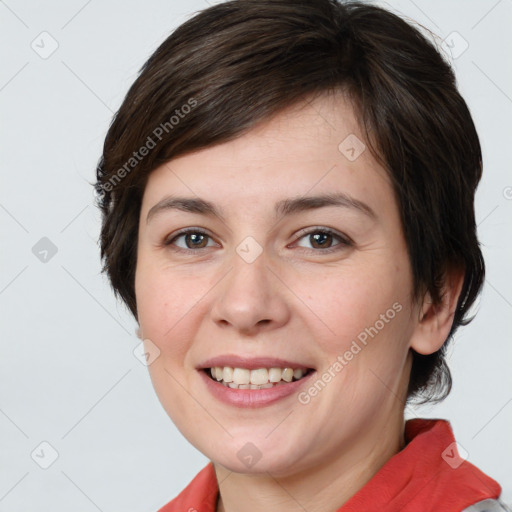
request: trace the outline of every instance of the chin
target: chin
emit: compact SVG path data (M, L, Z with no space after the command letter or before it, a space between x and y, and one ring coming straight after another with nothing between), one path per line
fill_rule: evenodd
M305 463L304 454L300 454L292 447L288 447L288 451L282 450L276 452L276 445L267 441L266 445L262 442L258 444L251 441L232 443L237 446L227 446L221 453L217 454L204 452L209 459L230 471L243 474L263 474L267 473L277 477L285 477L295 473L300 470L302 465Z

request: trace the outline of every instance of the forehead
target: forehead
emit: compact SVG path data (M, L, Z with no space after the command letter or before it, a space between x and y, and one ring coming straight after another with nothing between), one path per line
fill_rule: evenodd
M236 139L180 156L171 160L153 171L149 177L144 196L142 216L163 196L171 194L193 196L230 205L249 207L277 201L292 196L303 196L310 193L319 194L340 191L355 197L362 196L378 207L394 200L387 174L370 153L352 104L341 92L302 101L264 121Z

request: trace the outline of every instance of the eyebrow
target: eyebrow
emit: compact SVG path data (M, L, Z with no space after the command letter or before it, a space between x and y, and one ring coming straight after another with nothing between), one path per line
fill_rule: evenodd
M374 220L378 217L373 209L367 204L344 193L334 193L315 196L303 196L294 198L290 198L278 201L275 206L275 214L285 216L305 211L332 206L352 209L362 213ZM223 223L227 222L221 210L212 203L202 199L190 197L174 197L170 196L164 198L153 206L149 211L146 218L146 224L159 213L169 210L178 210L191 213L195 213L219 218Z

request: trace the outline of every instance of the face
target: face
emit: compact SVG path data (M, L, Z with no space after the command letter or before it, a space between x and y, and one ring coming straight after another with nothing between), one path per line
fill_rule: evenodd
M148 351L156 357L149 367L152 382L163 407L182 434L209 459L238 473L267 472L283 476L310 469L336 458L356 459L373 450L393 420L401 416L410 367L409 345L418 314L411 300L412 276L396 202L386 172L362 145L364 139L350 103L339 94L299 104L232 141L176 158L150 173L141 207L136 276L136 297L140 328ZM225 380L215 381L207 368L214 366L214 376Z

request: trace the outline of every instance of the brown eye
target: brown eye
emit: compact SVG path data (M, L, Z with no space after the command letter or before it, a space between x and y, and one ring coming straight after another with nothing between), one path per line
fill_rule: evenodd
M352 245L350 241L342 236L327 229L317 229L304 233L298 240L296 245L309 249L317 249L317 252L329 252L339 250L345 247Z
M311 244L314 248L326 248L330 247L333 241L333 237L330 233L320 232L309 235Z
M186 250L202 249L213 245L213 242L208 234L197 230L191 230L187 231L183 231L165 242L165 246L174 246L179 249Z
M193 249L194 248L201 248L206 247L207 243L207 236L203 234L195 233L189 233L184 235L185 245L189 248Z

